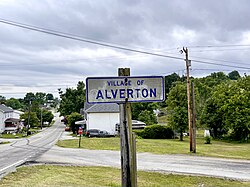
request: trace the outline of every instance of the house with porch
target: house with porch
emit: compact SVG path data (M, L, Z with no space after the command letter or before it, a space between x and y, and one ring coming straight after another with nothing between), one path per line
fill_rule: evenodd
M5 130L5 123L6 119L11 118L13 118L13 112L14 110L12 108L8 107L3 104L1 104L0 107L0 133L4 132Z

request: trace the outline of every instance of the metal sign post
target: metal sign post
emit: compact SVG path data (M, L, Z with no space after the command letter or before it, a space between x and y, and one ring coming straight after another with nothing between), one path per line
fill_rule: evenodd
M79 138L79 149L81 146L81 136L83 132L83 130L80 126L79 128L78 133L80 135Z

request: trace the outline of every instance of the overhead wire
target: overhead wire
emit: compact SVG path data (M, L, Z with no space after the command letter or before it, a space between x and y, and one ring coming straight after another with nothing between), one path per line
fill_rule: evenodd
M6 24L18 27L35 31L60 37L61 37L74 40L88 43L106 47L113 48L126 51L138 53L148 55L173 59L180 60L185 60L184 58L173 56L162 54L152 52L148 51L144 51L121 46L113 45L115 44L104 43L94 40L87 39L80 36L74 35L53 30L29 25L12 21L0 18L0 22ZM191 61L199 63L214 65L221 66L231 67L235 68L250 69L250 68L246 67L239 66L235 66L224 64L210 62L198 60L191 60ZM188 46L191 47L200 47L198 46ZM240 45L236 45L234 46L238 46Z

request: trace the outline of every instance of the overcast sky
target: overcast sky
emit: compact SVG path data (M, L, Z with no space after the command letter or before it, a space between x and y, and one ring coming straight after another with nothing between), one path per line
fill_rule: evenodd
M20 23L79 36L83 39L154 53L170 56L184 58L180 51L183 46L189 48L189 56L191 60L198 60L203 62L192 62L190 75L196 77L206 76L215 71L223 71L227 74L231 71L236 70L243 74L249 75L250 69L250 0L211 0L207 1L199 0L125 0L121 1L109 0L0 0L0 20L7 20ZM42 92L51 93L58 97L57 88L75 87L78 81L84 81L87 76L117 76L117 68L122 67L131 67L131 75L140 76L149 75L168 75L175 72L181 76L185 74L185 60L158 57L120 50L73 40L0 23L0 94L8 98L13 97L23 97L26 92ZM206 63L222 64L218 66Z

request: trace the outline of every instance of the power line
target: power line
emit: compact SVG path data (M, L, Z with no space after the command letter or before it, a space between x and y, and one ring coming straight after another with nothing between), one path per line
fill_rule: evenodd
M222 62L232 63L235 64L235 63L245 65L250 65L248 64L239 62L224 60L215 59L211 58L207 58L201 57L190 55L192 58L197 58L202 59L215 61Z
M246 50L250 50L250 47L245 47L247 48L238 48L234 49L236 48L231 49L233 48L225 49L219 49L205 50L191 51L194 52L212 52L217 51L215 52L220 51L239 51Z
M229 44L227 45L207 45L201 46L203 45L191 46L186 46L189 48L220 48L235 47L250 47L250 44Z
M85 39L81 37L70 34L65 33L49 29L45 29L40 27L37 27L20 23L15 22L7 20L1 19L0 17L0 22L6 24L18 27L35 31L48 34L57 36L74 40L84 42L102 46L112 48L133 52L150 55L161 57L169 58L173 59L184 60L183 58L166 55L155 53L144 51L134 49L118 46L112 44L108 44L96 41Z
M190 60L193 62L202 63L203 64L207 64L221 66L230 67L242 69L250 69L250 67L236 66L224 64L222 64L210 62L197 60Z
M175 59L180 60L184 60L184 58L172 56L156 53L134 49L126 47L119 46L112 44L103 43L98 41L90 40L79 36L61 32L53 30L29 25L12 21L7 20L3 19L0 18L0 22L6 24L34 31L52 35L65 38L74 40L88 43L116 49L128 51L137 53L155 56L160 57ZM246 69L250 69L250 68L246 67L235 66L224 64L215 63L197 60L191 60L194 62L200 63L213 65L230 67ZM195 47L199 47L197 46L192 46Z

